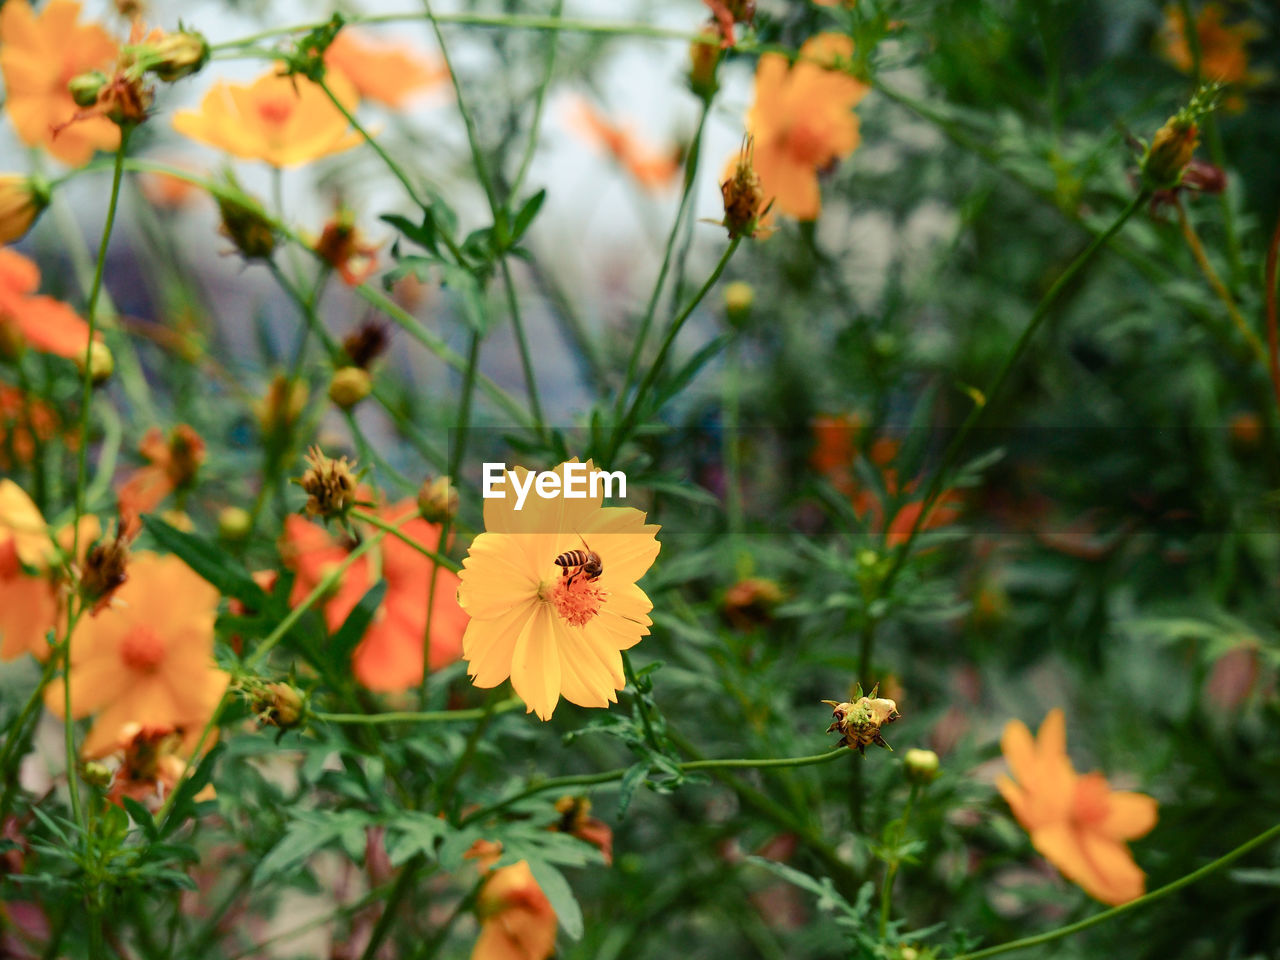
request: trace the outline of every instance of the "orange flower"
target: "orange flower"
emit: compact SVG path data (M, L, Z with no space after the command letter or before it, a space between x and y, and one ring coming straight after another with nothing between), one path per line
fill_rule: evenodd
M815 220L822 207L817 173L856 150L860 140L858 118L851 111L867 93L869 87L837 68L838 61L849 61L853 52L852 39L834 34L821 34L804 43L798 61L790 67L783 54L762 54L757 67L754 103L747 116L747 131L754 139L754 164L767 200L774 200L777 209L801 220Z
M41 400L17 388L0 383L0 470L10 470L17 464L29 463L34 455L37 443L50 440L59 430L58 418L54 409Z
M324 615L330 631L336 631L380 576L388 583L384 599L352 657L355 678L368 689L390 692L408 690L420 683L423 672L423 649L429 609L431 605L430 669L437 670L460 659L467 618L457 602L458 576L443 568L437 573L433 607L428 592L434 562L397 537L387 533L376 550L358 559L348 570L336 592L325 602ZM350 546L337 542L324 528L293 514L286 519L282 554L286 564L297 573L290 602L296 605L311 592L330 569L345 559ZM416 517L398 527L403 534L434 551L440 548L441 527ZM383 519L392 524L418 511L413 501L406 500L376 512Z
M158 427L152 427L146 432L139 446L140 453L149 461L148 465L135 470L118 490L118 504L122 535L129 540L141 530L141 514L150 513L171 493L191 486L206 455L205 443L192 427L180 423L171 433L167 441Z
M1048 713L1035 740L1022 722L1013 719L1006 725L1000 745L1014 778L1002 776L996 784L1020 824L1029 832L1033 846L1066 876L1099 901L1113 905L1125 903L1144 893L1146 876L1135 864L1125 842L1147 834L1157 821L1157 802L1151 797L1138 793L1112 790L1101 773L1077 774L1066 752L1065 720L1060 708Z
M6 88L6 108L19 138L26 144L40 146L71 167L85 165L97 150L114 150L119 144L119 128L105 117L95 116L55 132L55 128L70 121L80 110L68 90L68 83L75 75L94 70L111 71L117 56L117 45L107 31L97 24L79 24L80 3L69 0L51 0L37 16L26 0L7 0L0 12L0 65Z
M440 63L428 62L406 47L373 39L348 28L339 32L325 54L326 67L343 74L354 86L359 96L380 102L392 108L399 108L414 95L438 86L448 78L448 70Z
M12 249L0 248L0 340L15 338L37 350L73 359L83 360L88 344L88 325L67 305L50 297L32 295L40 284L40 273L35 263Z
M77 718L96 713L96 720L81 749L86 757L100 757L116 749L132 723L147 727L172 727L185 733L188 748L193 747L227 687L229 676L213 662L214 625L220 593L175 556L141 552L131 558L128 581L118 589L117 601L94 617L81 618L72 635L70 674L72 715ZM65 717L63 680L59 679L47 689L46 704L55 715Z
M643 144L630 128L613 124L585 100L580 99L572 106L568 119L571 127L586 139L604 150L642 186L651 190L661 189L674 183L679 173L684 151L679 145L663 150Z
M115 774L107 798L112 802L120 806L125 796L142 803L154 812L162 806L165 798L176 788L187 766L179 751L182 745L182 733L169 726L146 726L136 723L129 723L122 729L120 740L114 752L120 756L120 765ZM216 795L212 784L208 784L193 798L198 802L213 799Z
M65 612L58 566L59 548L69 551L73 539L70 526L58 532L56 545L38 508L23 490L9 479L0 481L0 660L14 660L26 652L43 661L49 652L47 635L51 629L60 635L65 623ZM80 543L85 546L97 539L101 530L96 517L86 516L81 518Z
M599 848L606 866L612 866L613 837L611 828L604 822L590 815L591 805L589 797L566 795L557 800L555 807L561 818L550 826L551 830L568 834Z
M148 172L138 177L138 183L147 201L161 210L177 210L186 206L200 191L198 185L188 180L163 172Z
M297 166L354 147L362 141L360 135L349 129L349 123L319 86L300 76L290 77L269 73L247 86L218 82L206 94L198 111L181 111L174 115L173 126L178 132L242 158L262 160L275 167ZM354 110L358 100L355 89L345 76L334 73L326 82L349 112Z
M608 707L625 684L621 652L637 644L649 631L651 602L636 583L654 562L660 546L655 537L659 527L645 524L645 514L631 507L603 507L603 490L599 484L581 499L544 498L532 492L517 512L512 484L507 483L505 497L484 500L485 532L476 537L465 560L457 600L472 618L466 629L463 654L475 686L493 688L510 677L515 692L542 720L549 720L561 696L583 707ZM601 568L594 578L580 568L557 565L557 558L574 549L597 553ZM576 476L579 492L594 469L590 460ZM528 491L529 471L517 466L515 483ZM567 463L550 472L560 475L559 489L567 489Z
M522 860L514 864L493 870L480 888L476 907L481 926L480 933L471 953L471 960L547 960L555 950L557 916L532 874L527 861Z
M1196 30L1200 52L1201 75L1206 79L1220 81L1229 85L1245 84L1254 79L1249 70L1247 44L1261 34L1258 24L1248 21L1227 25L1223 24L1224 8L1218 3L1211 2L1204 5L1196 19ZM1182 10L1175 4L1165 9L1165 21L1160 35L1164 55L1179 71L1189 74L1194 71L1194 59L1187 39L1186 20Z

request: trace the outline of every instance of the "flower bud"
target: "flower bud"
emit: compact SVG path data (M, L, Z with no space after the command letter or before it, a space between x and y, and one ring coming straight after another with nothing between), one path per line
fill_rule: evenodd
M1198 143L1198 128L1195 123L1180 115L1169 119L1155 135L1142 161L1141 167L1143 180L1149 188L1156 190L1173 188L1179 184Z
M367 371L358 367L341 367L334 372L328 391L328 396L333 403L344 410L350 410L369 395L372 389L371 377Z
M122 532L109 539L105 538L92 546L86 552L79 589L84 600L92 605L92 610L95 615L109 604L113 594L128 580L129 540Z
M25 235L51 201L51 187L43 178L26 176L18 174L0 175L0 244L14 243Z
M91 343L88 353L88 368L90 379L95 386L103 383L111 377L114 371L114 358L109 348L100 341L95 340ZM82 376L85 372L85 354L78 353L74 356L74 361Z
M724 292L724 302L726 310L726 316L731 326L737 329L741 329L749 317L754 301L754 288L748 283L741 281L737 281L726 285Z
M722 55L719 33L709 25L701 31L699 40L693 41L690 46L690 64L688 76L689 86L693 93L704 100L708 100L716 93L718 86L716 74Z
M193 31L179 30L178 32L166 34L151 45L148 69L165 82L172 82L197 72L205 65L210 56L210 46L203 35Z
M917 785L927 785L937 778L940 772L938 755L932 750L913 748L906 751L904 758L904 770L909 783Z
M276 682L267 685L261 696L255 704L255 710L261 722L284 729L288 729L298 726L302 721L305 711L305 702L300 691L288 683Z
M259 400L255 402L254 407L262 433L269 438L280 436L296 423L306 406L308 398L308 389L302 381L289 379L285 374L277 374L272 380L265 395Z
M237 506L229 506L224 508L219 512L217 520L219 537L229 542L241 542L249 536L253 525L253 519L249 511Z
M247 198L240 200L218 195L216 200L222 219L221 231L246 259L270 259L277 243L276 229L271 220L257 203Z
M305 460L309 467L298 482L308 497L305 509L308 514L325 520L344 517L356 503L357 478L353 470L354 465L344 457L333 459L328 457L317 447L312 447Z
M426 481L418 492L418 505L422 517L432 523L440 523L447 517L456 515L459 501L458 491L451 485L449 476L442 476Z
M110 785L113 776L111 770L101 762L95 761L86 761L81 768L81 779L91 786L103 789Z
M74 101L78 106L87 108L97 105L99 94L108 81L107 76L100 71L94 70L74 76L68 83L68 89Z
M765 199L759 176L754 170L752 142L749 136L744 143L738 159L729 177L721 185L725 215L723 224L727 229L730 240L743 236L756 237L760 217L766 212L764 208Z

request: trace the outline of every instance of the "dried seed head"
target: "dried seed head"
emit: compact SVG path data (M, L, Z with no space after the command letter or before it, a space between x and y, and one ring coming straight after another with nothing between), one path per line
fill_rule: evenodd
M305 509L308 514L326 520L345 517L356 502L357 477L354 471L354 465L344 457L336 459L329 458L317 447L312 447L305 459L309 467L298 482L308 497Z
M879 690L878 683L869 696L862 696L860 684L855 688L853 700L848 702L822 701L833 706L834 720L826 732L839 732L843 735L839 745L857 749L864 754L866 746L874 744L887 749L892 749L881 735L881 727L901 718L895 700L877 697Z
M744 141L738 160L730 177L721 184L725 215L723 224L727 229L731 240L742 236L755 237L759 231L759 220L767 211L763 189L753 164L753 140L749 135Z
M86 552L79 590L84 601L92 605L92 614L96 614L109 605L114 592L127 581L130 539L121 532L95 543Z
M440 523L447 517L455 516L458 507L459 499L458 492L451 484L448 476L442 476L425 481L418 493L418 507L423 518L432 523Z
M342 344L343 349L353 365L362 369L369 369L374 360L386 351L390 340L386 326L376 322L364 322L343 339Z

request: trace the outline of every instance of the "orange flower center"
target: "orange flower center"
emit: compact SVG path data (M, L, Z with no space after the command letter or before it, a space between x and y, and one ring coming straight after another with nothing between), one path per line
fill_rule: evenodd
M1078 825L1096 826L1105 820L1108 813L1110 789L1104 777L1096 772L1079 777L1077 781L1073 798L1072 819Z
M154 672L163 661L166 653L165 641L155 629L147 625L139 625L130 629L121 640L119 651L120 657L125 666L137 672L148 673Z
M267 126L282 127L290 119L296 105L291 99L284 97L274 97L261 100L257 103L257 109L260 117Z
M783 134L786 152L799 164L816 168L824 164L829 158L828 138L825 131L804 119L798 119L789 126Z
M553 604L557 613L571 626L583 626L597 615L609 593L583 577L573 577L573 584L568 584L569 577L560 577L549 588L541 592L544 598Z

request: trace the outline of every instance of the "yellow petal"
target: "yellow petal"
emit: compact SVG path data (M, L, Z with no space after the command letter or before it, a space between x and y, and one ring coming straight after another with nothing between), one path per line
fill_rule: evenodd
M1116 840L1130 840L1143 836L1153 828L1157 821L1157 812L1158 804L1154 798L1141 793L1122 791L1112 791L1108 799L1108 813L1100 827L1101 833Z

